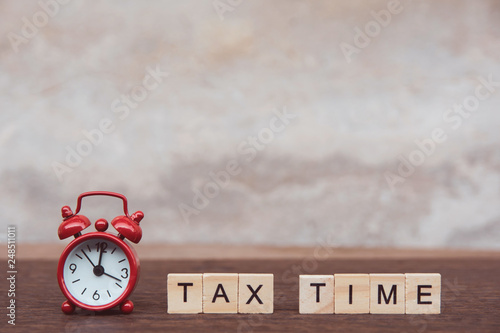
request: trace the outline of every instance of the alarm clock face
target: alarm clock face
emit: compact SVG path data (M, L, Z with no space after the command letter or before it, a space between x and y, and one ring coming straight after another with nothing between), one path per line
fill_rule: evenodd
M127 256L119 244L108 237L101 237L97 236L77 243L67 256L64 263L63 272L64 283L68 292L72 295L75 300L81 303L92 307L96 307L110 304L118 300L126 291L130 290L134 286L129 286L131 274L131 265Z

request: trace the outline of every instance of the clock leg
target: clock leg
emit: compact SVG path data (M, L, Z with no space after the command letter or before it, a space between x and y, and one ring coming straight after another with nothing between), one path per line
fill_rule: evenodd
M62 311L66 314L70 314L74 312L75 310L75 306L68 301L67 300L63 302L61 307Z
M128 314L132 312L134 308L133 302L129 300L127 300L121 304L120 307L121 312L125 314Z

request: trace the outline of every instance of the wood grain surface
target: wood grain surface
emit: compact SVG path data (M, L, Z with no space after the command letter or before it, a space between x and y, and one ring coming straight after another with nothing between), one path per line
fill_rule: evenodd
M497 258L487 259L471 259L351 260L339 259L319 261L310 256L295 260L182 260L142 261L140 282L130 299L135 303L135 311L129 315L123 315L116 309L97 314L79 309L72 315L64 315L60 310L61 303L64 299L56 280L57 261L20 261L18 265L17 298L17 315L16 328L22 331L73 332L176 331L199 332L203 331L226 332L265 332L270 331L319 332L330 331L397 332L435 332L439 331L462 332L500 332L500 287L499 282L500 262ZM425 272L438 272L442 274L442 315L299 315L298 310L298 274L330 274L347 272L358 273ZM167 273L185 273L194 272L275 273L275 313L270 315L214 314L184 315L166 314L166 297ZM4 322L0 327L8 327L6 316L2 315ZM6 299L4 295L1 306L5 313ZM6 290L7 284L2 281L2 289Z

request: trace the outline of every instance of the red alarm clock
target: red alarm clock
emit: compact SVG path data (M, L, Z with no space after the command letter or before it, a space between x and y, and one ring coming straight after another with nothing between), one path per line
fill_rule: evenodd
M62 305L62 311L67 314L73 313L76 306L87 310L100 311L109 309L119 305L122 313L131 313L134 307L132 302L127 299L134 289L138 280L140 267L139 260L135 251L126 240L137 244L142 238L142 231L139 225L144 216L143 212L138 211L131 215L128 214L127 201L126 197L121 194L103 191L85 192L79 196L75 214L68 205L61 208L63 220L58 230L58 235L61 240L71 236L75 238L70 242L61 255L58 266L57 274L58 282L62 292L67 299ZM115 217L110 224L119 232L116 236L106 232L109 223L104 219L98 219L95 223L96 232L92 232L82 235L82 231L92 224L85 215L77 215L80 211L82 199L88 196L110 196L122 199L124 215Z

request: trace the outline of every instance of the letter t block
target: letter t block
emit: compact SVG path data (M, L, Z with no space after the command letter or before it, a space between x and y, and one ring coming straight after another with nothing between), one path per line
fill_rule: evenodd
M167 312L173 314L202 313L202 274L168 274L167 279Z
M334 275L299 275L299 314L334 314Z

